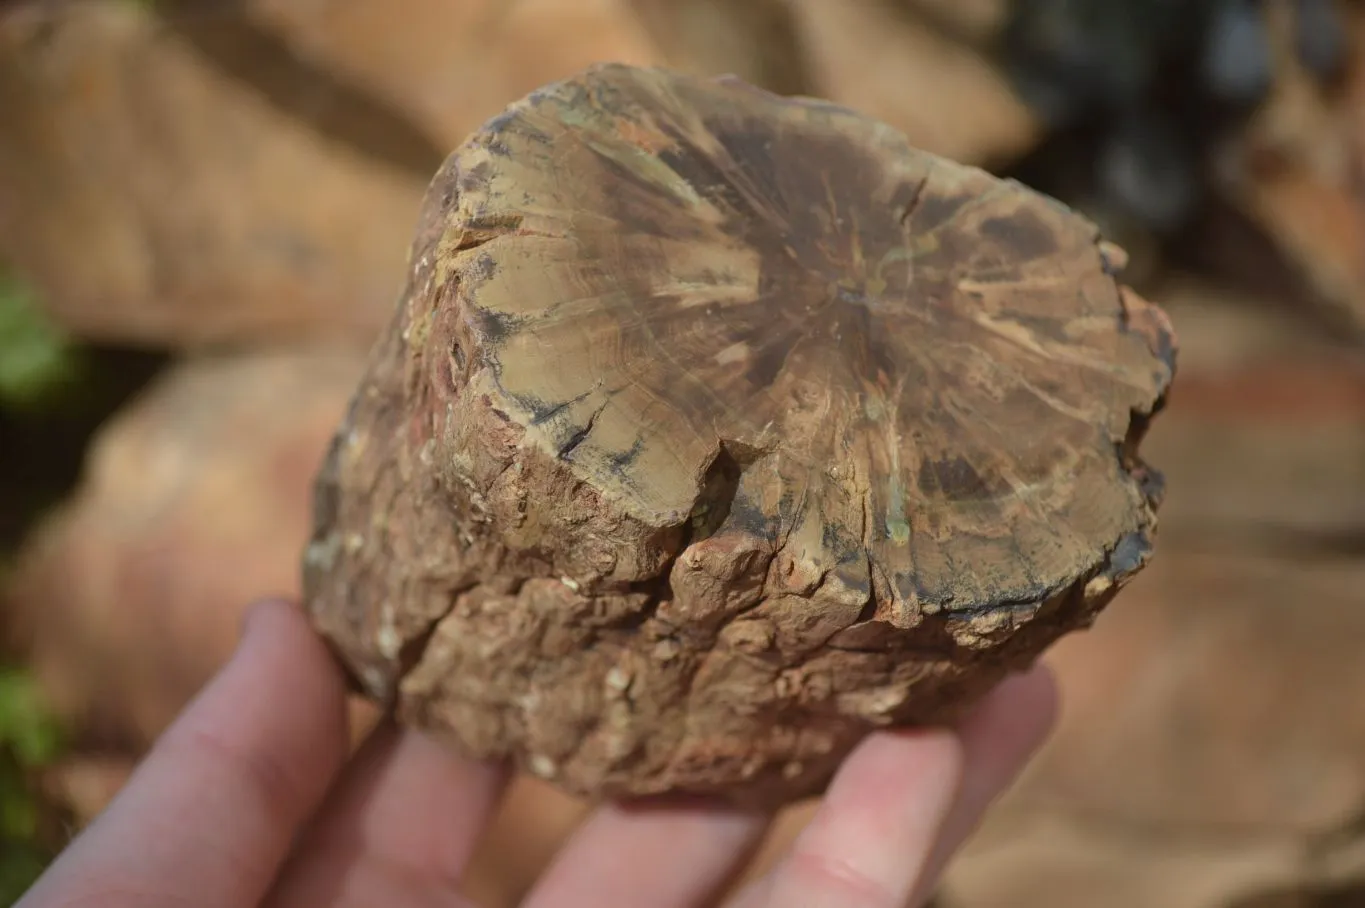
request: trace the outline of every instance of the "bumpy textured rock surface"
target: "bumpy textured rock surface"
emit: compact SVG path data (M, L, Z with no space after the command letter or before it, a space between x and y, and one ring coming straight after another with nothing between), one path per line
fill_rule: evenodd
M915 150L892 128L827 103L781 99L741 83L608 65L536 92L487 125L449 159L431 184L415 242L406 294L319 477L315 536L306 556L305 601L369 695L396 702L399 716L480 757L508 757L573 792L615 795L685 790L784 800L817 790L846 751L873 726L945 719L1066 631L1085 625L1150 555L1160 480L1138 460L1137 445L1173 374L1173 338L1163 315L1115 283L1113 250L1086 220L1017 185Z

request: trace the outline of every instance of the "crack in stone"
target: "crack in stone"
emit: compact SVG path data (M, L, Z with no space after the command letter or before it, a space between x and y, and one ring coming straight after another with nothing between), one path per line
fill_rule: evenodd
M605 402L591 413L585 424L575 431L556 451L556 456L562 460L568 460L570 456L587 438L592 431L601 415L609 404Z
M459 238L453 248L455 252L471 250L518 229L524 221L523 215L512 214L502 217L491 218L485 221L471 220L464 225Z

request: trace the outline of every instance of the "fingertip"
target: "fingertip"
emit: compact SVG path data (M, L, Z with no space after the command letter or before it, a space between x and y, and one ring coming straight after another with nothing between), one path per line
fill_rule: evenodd
M263 637L262 632L282 620L279 613L290 608L288 602L282 599L270 598L263 598L248 604L239 618L236 645L232 655L233 660L240 658L259 644Z
M1040 662L1024 671L1008 675L957 725L957 736L963 751L963 773L955 804L940 830L940 835L918 884L915 898L922 899L931 891L950 858L973 833L993 803L1015 782L1031 759L1035 757L1054 727L1060 708L1060 690L1052 671Z
M872 732L863 739L840 767L831 788L839 784L842 776L876 780L869 787L869 795L875 797L875 792L884 786L906 778L907 767L913 767L913 772L920 774L931 773L938 774L943 789L956 789L965 759L965 752L960 738L947 729L929 726L882 729Z
M1059 703L1060 691L1054 672L1045 662L1038 661L1024 671L1013 674L1004 682L1017 692L1013 696L1025 697L1033 702L1048 715L1055 717Z
M237 654L271 652L276 659L283 657L318 678L324 678L342 699L347 692L344 672L300 605L288 599L273 597L258 600L249 606L243 614Z
M248 605L241 618L239 635L242 640L248 639L265 628L290 624L306 623L306 619L301 609L294 603L282 597L265 597L257 600Z
M1050 668L1039 661L1025 671L1007 675L964 719L958 727L968 740L985 735L994 739L1006 738L1010 743L1008 750L1019 754L1021 760L1042 745L1056 724L1060 711L1060 689Z
M958 735L944 727L878 730L864 738L840 767L819 808L766 882L751 897L772 905L903 904L918 882L952 808L963 778L965 752Z
M1028 685L1027 690L1028 702L1033 704L1029 707L1039 719L1045 735L1050 733L1059 720L1062 707L1062 693L1056 677L1050 667L1039 662L1031 671L1019 677L1021 683Z

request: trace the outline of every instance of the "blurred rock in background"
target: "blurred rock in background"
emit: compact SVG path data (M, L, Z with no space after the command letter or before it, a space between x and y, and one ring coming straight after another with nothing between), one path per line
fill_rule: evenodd
M1001 167L1031 149L1042 138L1042 122L1013 89L1002 70L972 45L948 38L935 29L935 21L880 0L790 0L815 93L882 119L906 134L914 145L964 163Z
M1215 181L1232 204L1256 224L1289 262L1328 327L1365 338L1365 161L1365 49L1365 16L1359 12L1343 21L1321 23L1326 2L1300 4L1314 15L1295 18L1286 9L1276 9L1283 27L1274 32L1277 78L1267 99L1242 132L1228 140L1215 156ZM1321 80L1323 71L1340 77L1328 84Z
M100 341L174 347L293 338L349 338L367 342L388 317L417 202L424 188L427 163L441 160L437 147L396 126L399 118L375 112L363 127L373 146L365 151L283 108L267 91L238 78L138 2L8 5L0 14L0 248L9 264L39 287L55 318L77 336ZM380 108L312 84L300 88L316 120L337 120L337 132Z
M169 370L103 427L91 446L84 476L70 499L40 524L15 566L8 590L7 615L27 631L30 662L59 716L102 749L142 750L152 741L234 647L243 611L256 597L299 595L297 553L309 534L311 477L359 379L362 360L357 354L299 350L200 358Z
M1365 119L1365 3L1342 0L417 0L397 6L372 0L21 0L0 5L0 261L29 287L17 309L0 287L0 539L0 635L68 733L68 746L43 767L22 769L35 794L76 829L102 808L139 755L232 650L242 609L258 596L296 594L314 469L399 290L418 202L441 159L486 118L535 87L605 59L742 77L776 92L826 97L886 120L923 148L1023 180L1089 214L1131 253L1128 277L1169 310L1182 339L1179 381L1146 449L1170 482L1155 562L1088 632L1067 639L1048 656L1064 687L1063 721L1044 755L1000 805L947 877L938 908L1332 908L1365 903L1365 660ZM537 781L519 778L479 851L468 889L487 908L511 907L587 808ZM811 813L799 804L779 821L750 873L759 872ZM26 392L44 374L83 401ZM0 727L0 801L7 780ZM357 704L357 736L373 716Z

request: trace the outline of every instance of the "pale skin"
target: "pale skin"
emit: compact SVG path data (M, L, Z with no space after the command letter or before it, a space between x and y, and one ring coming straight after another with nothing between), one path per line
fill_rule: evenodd
M508 780L504 768L462 761L416 733L382 724L353 756L350 751L343 676L296 606L268 601L252 608L236 654L167 731L111 806L78 837L22 901L18 908L167 908L190 905L206 908L369 906L475 908L461 892L461 873ZM724 908L905 908L924 904L946 863L1044 740L1056 715L1055 689L1045 669L1007 679L956 727L874 733L845 761L813 819L770 872L737 894ZM606 904L682 908L707 905L761 838L771 818L711 803L602 806L576 831L524 900L523 908L595 908Z

